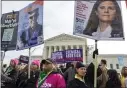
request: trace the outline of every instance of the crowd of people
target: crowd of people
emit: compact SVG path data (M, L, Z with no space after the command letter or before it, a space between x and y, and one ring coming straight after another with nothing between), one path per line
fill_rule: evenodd
M10 65L5 70L6 65L3 65L1 76L1 88L94 88L94 65L92 61L89 65L86 65L81 62L75 62L77 61L67 63L65 68L63 65L59 65L59 68L58 65L55 61L51 60L53 59L47 58L49 59L45 59L40 62L39 60L34 60L31 62L30 69L30 78L28 78L28 65L26 64L21 64L18 59L13 59L10 61ZM127 67L125 66L122 68L121 73L119 76L117 72L115 69L109 69L106 67L107 63L107 61L103 59L102 59L98 66L97 71L97 88L127 88Z

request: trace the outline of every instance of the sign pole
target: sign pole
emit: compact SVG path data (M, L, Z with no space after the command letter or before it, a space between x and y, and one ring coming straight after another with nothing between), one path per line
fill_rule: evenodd
M97 57L98 53L97 44L97 40L95 40L95 51L93 52L94 64L94 88L97 88Z
M2 54L1 52L1 67L3 70L3 63L6 51L2 52L1 50Z
M31 48L29 48L29 57L28 70L28 79L30 79L30 70L31 58L31 51L30 53Z

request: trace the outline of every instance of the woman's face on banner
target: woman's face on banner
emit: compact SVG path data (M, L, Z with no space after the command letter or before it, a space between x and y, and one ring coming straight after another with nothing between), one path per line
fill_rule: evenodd
M96 14L101 22L112 22L112 21L115 17L116 12L116 8L113 2L111 1L103 1L105 2L101 2L97 9Z

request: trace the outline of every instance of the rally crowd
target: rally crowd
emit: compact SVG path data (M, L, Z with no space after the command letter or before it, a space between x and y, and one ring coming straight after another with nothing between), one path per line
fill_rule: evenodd
M46 59L41 61L41 62L38 60L34 60L31 62L30 71L30 78L28 78L28 65L23 64L19 63L18 59L12 59L10 62L10 66L5 69L2 68L1 79L1 88L94 88L94 65L92 61L89 65L85 65L81 62L75 62L77 61L67 63L65 68L63 65L61 65L58 67L56 63L51 59ZM115 69L107 69L106 64L107 66L107 61L103 59L102 59L97 69L97 88L127 88L127 67L125 66L122 68L121 73L119 76L117 72ZM5 67L5 66L6 65L2 66Z

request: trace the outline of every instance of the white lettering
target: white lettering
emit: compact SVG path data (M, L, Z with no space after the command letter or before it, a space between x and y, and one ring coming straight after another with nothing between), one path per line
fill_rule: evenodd
M13 21L9 20L5 20L5 23L11 23Z

